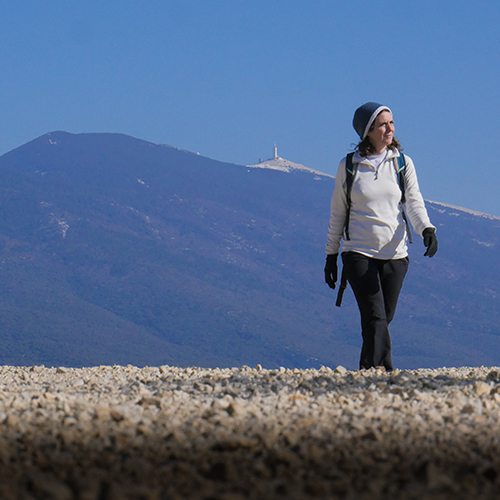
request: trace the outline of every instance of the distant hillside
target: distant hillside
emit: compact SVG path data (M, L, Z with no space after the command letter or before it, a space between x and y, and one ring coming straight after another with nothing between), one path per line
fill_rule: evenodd
M72 134L53 131L0 157L2 180L0 202L0 337L3 345L0 364L86 366L104 364L230 366L251 365L301 367L341 364L356 369L360 343L359 318L351 292L347 292L343 308L334 308L334 294L323 282L324 248L333 178L309 170L292 169L288 172L228 164L170 147L154 144L120 134ZM406 368L498 364L499 331L499 258L500 220L435 203L428 203L430 215L439 232L440 249L435 259L422 259L423 246L417 237L411 249L412 264L393 329L395 365Z

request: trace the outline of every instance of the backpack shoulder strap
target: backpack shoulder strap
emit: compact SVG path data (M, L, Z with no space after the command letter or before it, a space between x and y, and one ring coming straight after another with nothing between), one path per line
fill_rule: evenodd
M406 227L409 242L413 243L409 222L403 205L405 204L406 200L405 196L406 170L407 165L406 163L406 159L403 153L401 153L397 159L397 163L395 162L397 178L399 186L401 190L401 194L402 214Z
M345 188L347 205L346 218L344 229L345 237L346 240L350 240L349 233L349 223L351 207L351 192L353 183L357 168L357 165L353 164L352 158L353 160L354 153L349 153L346 157L346 177Z
M354 154L352 151L351 153L347 154L346 159L346 171L350 174L352 175L354 172L353 161L352 161Z
M405 204L405 185L406 163L406 159L403 153L400 153L400 155L397 159L396 171L397 175L398 183L400 187L402 193L402 197L401 202Z
M346 217L344 228L344 237L346 240L350 240L349 231L349 224L351 208L351 191L357 169L357 164L353 164L353 159L354 153L349 153L346 157L346 174L345 189L347 206ZM341 307L344 292L347 287L347 278L345 272L345 267L342 268L341 279L336 302L336 307Z

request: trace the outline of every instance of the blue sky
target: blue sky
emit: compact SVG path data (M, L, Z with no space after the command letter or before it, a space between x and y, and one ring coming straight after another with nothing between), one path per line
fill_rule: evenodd
M87 132L120 132L149 141L168 144L223 161L249 165L272 155L274 141L282 157L334 175L339 161L358 139L351 125L354 108L367 101L378 101L393 108L397 137L414 160L424 197L500 216L500 163L496 148L500 135L500 1L420 0L375 2L366 0L173 0L154 1L109 0L74 2L55 0L4 1L0 21L0 110L0 155L50 131Z

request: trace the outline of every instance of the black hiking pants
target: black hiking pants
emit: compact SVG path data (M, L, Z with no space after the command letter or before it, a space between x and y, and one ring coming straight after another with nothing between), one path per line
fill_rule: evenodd
M363 341L360 362L360 369L366 369L377 366L383 366L389 371L393 369L391 351L391 341L388 327L394 316L399 296L409 265L409 258L389 260L381 260L368 257L355 252L344 252L342 256L345 274L356 298L361 316L362 335Z

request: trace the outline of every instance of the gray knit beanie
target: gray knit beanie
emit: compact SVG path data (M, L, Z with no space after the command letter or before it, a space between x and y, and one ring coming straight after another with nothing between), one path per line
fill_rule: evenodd
M379 113L385 110L391 112L390 108L379 103L373 102L368 102L359 107L356 111L353 118L353 127L363 141L365 139L369 131L372 124Z

